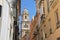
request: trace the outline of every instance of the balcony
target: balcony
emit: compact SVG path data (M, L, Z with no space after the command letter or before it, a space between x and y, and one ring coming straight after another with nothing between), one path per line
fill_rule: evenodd
M41 22L44 22L45 20L45 14L42 14L41 18Z

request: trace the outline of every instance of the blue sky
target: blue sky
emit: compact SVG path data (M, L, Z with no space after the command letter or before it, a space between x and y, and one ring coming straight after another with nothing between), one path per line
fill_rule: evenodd
M36 4L34 0L21 0L21 14L25 7L26 8L27 8L30 15L30 21L32 18L36 13Z

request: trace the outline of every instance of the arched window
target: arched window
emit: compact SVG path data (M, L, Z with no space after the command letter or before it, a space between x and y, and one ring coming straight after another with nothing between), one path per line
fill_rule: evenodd
M25 16L25 19L27 19L27 16Z
M26 24L23 26L26 28L28 28L28 25Z

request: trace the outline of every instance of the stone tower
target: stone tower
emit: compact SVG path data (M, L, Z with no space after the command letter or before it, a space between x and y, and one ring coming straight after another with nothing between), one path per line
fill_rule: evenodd
M28 10L26 9L25 8L22 14L22 37L26 34L27 30L29 33L30 27L30 23Z

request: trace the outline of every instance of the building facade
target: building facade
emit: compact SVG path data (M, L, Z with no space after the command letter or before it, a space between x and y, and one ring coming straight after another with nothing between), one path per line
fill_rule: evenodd
M39 14L37 13L35 17L34 15L32 22L31 20L30 29L30 35L29 33L30 37L30 40L38 40L39 36L39 23L40 19L39 21L40 17L40 12Z
M16 2L17 3L17 0L13 0L13 1L12 0L0 0L0 40L13 40L14 35L13 34L14 34L14 27L15 25L14 24L15 24L14 22L15 22L16 17L18 19L18 17L15 15L20 14L20 9L19 8L21 8L19 7L19 4L17 8ZM19 11L19 13L17 13ZM17 11L18 8L18 11ZM19 3L20 4L20 3ZM17 20L16 20L17 21Z
M39 39L40 35L39 29L40 27L40 14L41 16L40 11L39 3L41 3L39 1L41 0L35 0L36 2L36 14L32 19L31 23L30 24L30 31L29 36L30 34L30 40L39 40L40 38Z
M19 33L20 35L19 30L19 22L20 24L19 20L20 22L19 17L21 12L20 7L21 9L21 0L17 0L16 5L15 3L16 7L16 17L14 17L14 25L13 36L13 40L19 40Z
M27 9L24 9L23 13L22 14L22 23L21 21L22 25L22 40L23 40L24 36L26 35L26 33L30 31L30 23L29 14Z
M39 31L40 33L40 40L60 40L60 31L59 33L60 29L60 17L59 19L60 15L60 0L40 0L40 5L39 3L40 9L41 10L42 10L41 17L39 18L41 18L40 22L41 20L40 25ZM41 9L41 8L42 8L43 9Z
M60 40L60 32L59 31L60 31L60 28L59 27L60 27L60 18L59 17L60 17L60 0L36 0L36 9L37 9L37 13L40 13L40 25L39 25L39 28L37 27L37 29L36 29L36 26L38 26L38 24L37 24L38 22L36 22L36 21L39 21L36 19L36 17L34 17L34 20L32 20L32 22L31 22L31 26L30 26L30 40ZM37 36L38 35L37 33L39 33L39 36ZM36 30L38 29L38 32ZM34 36L34 35L36 35ZM35 21L36 20L36 21ZM36 22L36 23L35 22ZM35 30L35 31L34 30Z

